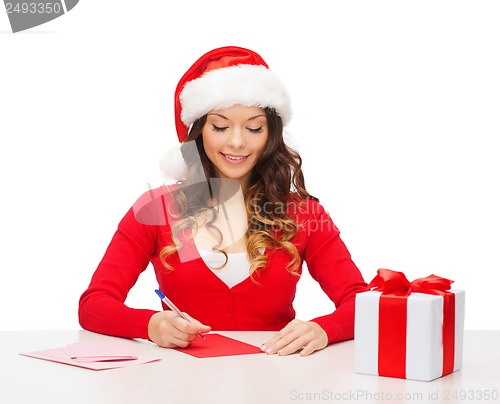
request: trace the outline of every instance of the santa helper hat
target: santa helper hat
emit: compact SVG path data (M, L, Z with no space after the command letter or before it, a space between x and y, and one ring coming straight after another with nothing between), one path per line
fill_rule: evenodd
M270 69L260 55L248 49L232 46L215 49L205 54L194 63L179 81L175 93L175 119L177 132L180 142L184 142L188 134L189 128L196 120L206 114L211 110L227 108L237 104L248 106L270 107L275 109L285 125L290 121L291 113L290 98L286 89L280 80Z
M251 50L233 46L228 46L211 50L198 59L181 78L175 90L175 120L177 135L182 144L187 138L190 126L198 119L210 111L223 109L236 105L267 107L273 108L281 118L284 126L289 123L292 113L289 94L281 81L275 73L271 71L261 56ZM183 164L182 157L179 150L177 156L173 156L171 152L162 158L162 171L176 171L172 164ZM180 177L179 173L174 173L173 177Z

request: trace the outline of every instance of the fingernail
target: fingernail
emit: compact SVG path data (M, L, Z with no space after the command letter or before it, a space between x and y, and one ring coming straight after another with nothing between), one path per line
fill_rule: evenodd
M267 346L264 344L261 345L261 349L264 353L267 349Z
M271 354L273 353L271 348L267 348L265 351L266 353Z

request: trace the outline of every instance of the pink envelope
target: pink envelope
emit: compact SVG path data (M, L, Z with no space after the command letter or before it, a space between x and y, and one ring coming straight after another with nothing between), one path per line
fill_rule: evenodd
M131 353L130 347L123 346L112 343L104 344L101 342L88 342L86 343L77 343L71 344L64 348L63 348L70 358L82 362L98 362L121 361L138 359L138 356Z
M101 370L110 369L152 362L160 360L160 358L154 358L136 355L129 344L122 344L114 342L79 342L63 347L27 353L22 353L21 355L34 358L70 365L95 370Z

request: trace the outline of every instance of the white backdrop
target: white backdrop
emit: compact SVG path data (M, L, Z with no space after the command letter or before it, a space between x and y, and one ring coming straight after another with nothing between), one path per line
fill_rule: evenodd
M235 44L258 51L290 89L295 115L288 129L303 156L306 182L311 193L318 196L340 229L342 237L367 281L382 267L403 271L410 280L433 273L456 280L456 287L467 289L466 329L499 329L500 316L490 317L499 282L500 204L498 136L500 132L500 3L493 1L355 1L277 2L256 0L243 4L232 1L81 1L70 13L24 33L11 34L6 14L0 12L0 172L2 184L0 238L0 329L78 329L77 303L124 213L149 185L161 185L158 163L163 152L176 144L173 116L173 93L178 80L195 59L215 47ZM301 319L332 311L332 305L306 275L300 282L295 306ZM131 293L127 302L134 307L159 308L152 269L147 270Z

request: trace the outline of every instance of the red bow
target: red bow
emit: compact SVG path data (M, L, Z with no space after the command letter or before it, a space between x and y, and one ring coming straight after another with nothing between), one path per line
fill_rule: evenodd
M451 284L455 281L433 275L423 278L416 279L410 283L403 273L386 269L379 269L377 272L377 276L369 283L369 288L377 291L381 291L383 295L392 294L398 296L409 296L412 292L416 292L430 294L443 295L451 288Z

